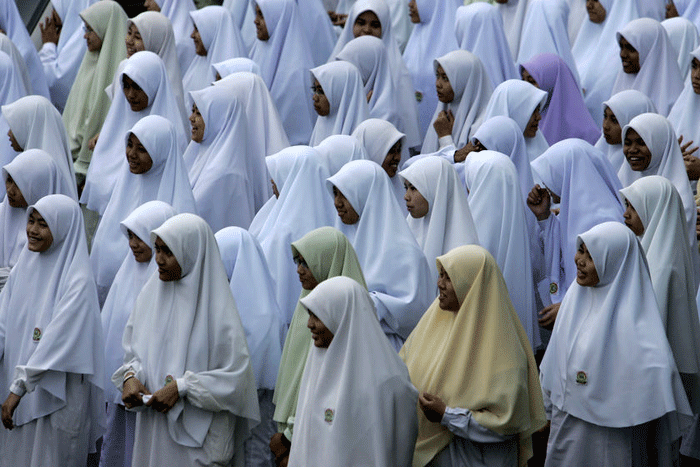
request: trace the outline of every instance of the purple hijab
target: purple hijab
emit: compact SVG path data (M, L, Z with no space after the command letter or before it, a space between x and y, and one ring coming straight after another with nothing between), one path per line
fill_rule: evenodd
M581 92L571 71L562 59L554 53L544 53L536 56L529 61L521 65L521 72L524 68L535 80L539 88L548 92L549 96L547 104L542 113L542 119L539 126L548 143L552 145L567 138L580 138L594 145L601 135L601 130L591 116L584 102Z

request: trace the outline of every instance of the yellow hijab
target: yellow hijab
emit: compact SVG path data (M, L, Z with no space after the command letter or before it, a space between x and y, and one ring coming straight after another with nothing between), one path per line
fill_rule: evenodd
M501 435L519 434L519 465L523 466L532 455L531 434L546 423L543 402L536 365L526 334L513 307L502 275L493 257L479 245L466 245L454 249L436 260L438 269L443 268L451 280L460 303L460 309L457 313L440 309L438 299L434 301L411 334L399 354L408 367L412 383L421 391L437 395L449 406L468 409L477 423ZM419 408L419 433L414 454L413 467L423 467L451 442L453 434L439 423L430 423Z

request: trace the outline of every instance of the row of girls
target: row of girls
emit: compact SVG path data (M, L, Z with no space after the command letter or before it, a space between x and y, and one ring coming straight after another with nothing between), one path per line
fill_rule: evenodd
M700 54L694 2L650 0L509 0L460 6L456 0L341 0L330 14L319 0L230 1L196 10L189 0L146 0L147 11L130 20L113 0L53 0L54 13L41 24L43 48L36 54L12 0L2 0L0 27L1 125L9 140L0 150L6 192L0 210L0 336L1 466L10 465L151 465L261 465L511 466L533 462L533 433L548 438L544 465L674 465L700 458L700 324L696 299L700 275L695 200L690 181L699 177Z

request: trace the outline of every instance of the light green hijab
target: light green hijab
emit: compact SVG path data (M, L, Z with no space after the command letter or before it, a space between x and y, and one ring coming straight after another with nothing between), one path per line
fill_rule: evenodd
M307 327L309 314L302 304L298 302L292 318L285 342L276 383L273 401L276 405L274 419L278 424L278 430L291 440L294 420L301 381L309 350L312 344L311 334ZM358 258L352 246L343 233L332 227L322 227L308 233L291 244L293 257L301 255L304 259L317 282L321 282L332 277L343 276L351 278L367 288ZM299 299L306 297L312 291L303 289Z
M86 51L82 63L68 97L63 115L63 119L69 138L69 142L74 161L76 175L79 181L85 177L92 153L88 148L88 143L91 138L99 133L109 110L111 102L104 90L112 83L120 62L126 58L125 40L127 29L127 16L119 4L112 0L103 0L95 3L80 13L81 18L93 29L102 40L102 47L100 51L94 52Z

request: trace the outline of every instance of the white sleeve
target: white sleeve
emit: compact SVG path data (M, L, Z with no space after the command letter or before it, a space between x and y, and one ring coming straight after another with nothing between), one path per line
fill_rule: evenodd
M470 411L463 408L455 408L447 407L442 419L441 424L451 431L454 435L478 443L497 443L507 441L516 435L507 436L501 435L480 425L474 420Z

